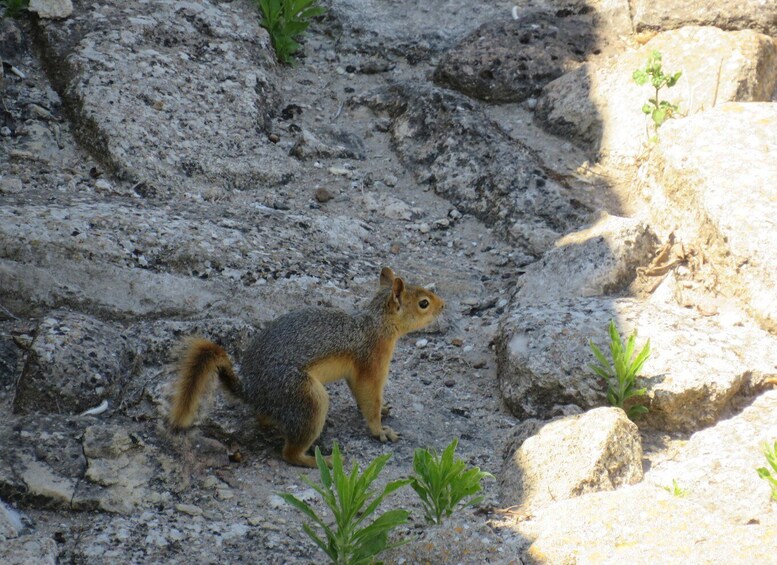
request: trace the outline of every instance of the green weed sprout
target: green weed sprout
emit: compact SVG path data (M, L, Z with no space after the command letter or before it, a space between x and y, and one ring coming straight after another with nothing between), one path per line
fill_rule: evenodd
M4 16L15 18L21 15L22 11L28 7L29 0L0 0L0 6L4 6L5 8Z
M672 479L672 487L666 486L661 487L671 494L676 497L682 498L688 495L688 491L680 487L676 479Z
M440 457L434 450L416 449L414 453L413 466L414 474L411 478L410 485L420 497L424 510L426 520L431 523L441 524L444 516L450 516L455 509L477 504L483 500L483 496L476 496L481 490L481 482L484 477L495 478L490 473L484 472L477 467L468 467L462 459L453 457L459 440L455 438L446 448Z
M332 467L331 472L319 449L314 450L321 484L317 484L304 477L304 481L319 493L334 517L334 524L328 524L305 502L288 493L279 493L286 502L306 515L324 534L323 539L314 530L310 523L303 524L304 531L329 557L334 564L360 565L372 563L375 556L385 550L402 545L407 542L388 543L388 534L391 530L407 522L409 511L402 509L390 510L382 514L365 526L365 520L372 516L387 495L409 483L409 479L401 479L388 483L383 490L368 503L368 499L376 493L370 487L390 457L388 453L373 460L360 475L358 465L354 465L350 474L346 474L338 444L334 442L331 459Z
M624 344L613 319L610 321L609 328L611 362L607 359L599 348L590 340L589 345L598 363L589 366L597 375L605 379L607 386L607 398L611 405L625 410L624 404L629 398L646 394L646 388L635 388L636 379L650 353L650 344L649 340L638 354L633 359L635 347L636 333L632 334ZM630 407L627 411L628 418L633 419L648 412L647 406L637 404Z
M650 55L645 68L634 71L632 78L639 86L643 85L649 81L655 91L655 96L642 106L643 113L651 116L656 131L668 119L673 117L678 111L678 106L667 101L659 99L659 91L664 87L670 88L674 86L682 75L680 71L673 74L665 74L662 68L662 56L659 51L653 50Z
M315 5L317 0L254 0L258 3L262 16L260 25L268 31L272 45L279 60L284 63L291 64L292 60L291 56L299 50L300 46L295 39L307 30L312 19L325 13L327 9Z
M764 467L757 468L756 470L759 476L768 482L771 488L773 500L777 501L777 442L776 440L771 448L768 444L763 444L762 449L763 453L766 458L771 470Z

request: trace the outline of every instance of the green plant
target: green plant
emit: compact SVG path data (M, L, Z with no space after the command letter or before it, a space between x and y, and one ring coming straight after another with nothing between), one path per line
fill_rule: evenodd
M756 469L759 476L767 481L771 487L773 500L777 501L777 442L776 440L771 448L767 443L762 446L762 450L771 468L771 471L765 467L761 467Z
M681 498L687 496L688 492L686 489L681 488L675 479L672 479L672 487L666 486L661 487L674 496Z
M610 352L612 361L608 360L591 339L589 343L590 347L597 360L598 364L591 364L590 367L596 374L605 379L607 386L607 398L611 405L624 409L624 404L629 398L646 394L646 388L636 388L636 379L650 353L650 344L649 340L638 354L632 359L635 349L636 333L632 334L624 344L613 319L611 320L608 331L610 339ZM648 412L647 407L637 403L626 410L629 418L635 418Z
M309 27L311 19L324 14L327 9L315 5L317 0L257 0L262 16L260 25L268 31L272 45L279 60L284 63L292 63L291 57L301 46L294 40Z
M674 86L682 75L681 71L671 74L665 74L662 68L662 54L655 50L650 53L645 69L634 70L632 78L640 86L649 81L655 90L655 96L642 106L643 113L651 116L656 131L668 119L673 117L678 111L678 106L667 101L659 99L659 91L664 87L670 88Z
M303 525L305 532L329 557L333 563L351 565L372 563L376 555L387 549L401 545L406 542L388 544L388 533L396 527L406 523L409 512L403 509L390 510L380 515L367 526L362 526L365 520L373 514L388 494L409 483L409 479L401 479L388 483L383 490L368 503L368 498L376 494L370 487L390 457L389 453L373 460L360 475L358 466L354 465L350 474L346 474L338 444L334 443L331 459L332 471L317 447L315 453L321 484L314 483L306 478L302 479L319 493L334 517L334 525L328 525L308 504L292 495L285 493L279 495L288 503L303 513L324 532L325 542L308 523Z
M414 474L411 478L411 486L419 496L424 508L426 520L431 523L441 524L444 515L449 517L456 508L477 504L482 501L483 496L476 496L481 490L481 480L486 477L495 478L490 473L484 472L477 467L468 467L462 459L453 457L459 440L455 438L439 456L434 450L416 449L414 453L413 466Z
M4 15L11 17L16 17L21 14L23 10L27 8L29 0L0 0L0 6L4 6L5 10Z

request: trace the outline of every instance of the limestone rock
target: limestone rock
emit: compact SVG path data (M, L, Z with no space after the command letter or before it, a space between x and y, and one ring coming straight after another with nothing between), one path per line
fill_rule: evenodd
M573 69L589 54L598 49L592 21L586 16L560 17L550 12L530 11L521 13L518 20L502 19L484 25L473 31L443 57L434 72L434 79L438 84L458 90L472 97L495 102L519 102L531 96L538 96L543 86L552 80Z
M650 411L639 423L660 429L692 431L714 424L737 395L749 394L770 376L777 375L777 338L751 324L729 325L717 317L706 317L696 312L670 304L647 303L628 298L615 299L589 298L515 307L502 321L497 338L498 377L503 398L517 417L548 417L558 405L571 404L586 408L605 404L605 385L588 367L594 360L588 344L591 339L604 351L608 351L606 330L610 319L615 319L622 336L638 330L637 348L650 339L652 353L643 369L640 383L647 388L646 403Z
M650 53L655 49L663 54L663 67L666 72L684 71L676 87L662 89L660 98L678 104L682 113L691 115L727 101L755 101L770 100L777 83L777 47L770 37L752 31L726 32L710 27L686 27L659 34L640 49L624 53L613 60L586 64L548 84L538 102L535 117L548 131L573 140L616 165L632 163L643 151L648 138L653 135L648 119L640 109L653 94L649 86L640 86L632 81L632 72L644 67Z
M70 207L30 205L11 205L0 207L0 243L5 251L0 261L0 295L7 300L48 308L62 306L85 308L112 317L125 317L200 314L214 308L224 308L232 315L265 319L273 314L274 307L258 295L267 291L254 284L282 268L292 259L286 254L282 258L269 252L267 248L299 248L302 241L319 240L320 248L332 252L330 226L296 232L288 216L267 208L254 209L246 212L251 228L241 229L241 224L214 212L212 218L182 216L171 211L112 203L82 203ZM256 295L238 306L233 298L237 291Z
M652 223L664 234L674 232L679 241L699 246L716 271L720 293L739 297L751 314L769 331L777 333L777 231L773 220L777 217L777 200L774 195L777 181L777 105L767 103L724 104L714 109L665 126L662 130L661 141L653 150L641 173L643 180L643 193L649 201ZM725 143L707 143L713 139L725 139Z
M227 189L247 190L287 182L295 163L286 159L285 150L267 140L268 123L278 104L274 58L266 31L261 27L253 5L207 2L178 4L160 0L128 3L123 0L108 0L96 8L79 3L73 17L64 22L41 22L40 33L44 56L56 69L54 87L63 94L63 101L74 109L75 135L109 170L135 182L135 191L142 196L200 194L219 186Z
M11 507L0 500L0 543L10 539L16 538L21 534L24 529L20 514Z
M633 23L637 31L674 29L689 25L699 25L712 26L727 30L739 30L750 29L773 36L777 35L777 5L773 2L758 0L716 0L712 1L686 0L631 0Z
M20 507L30 506L40 508L69 508L78 482L83 476L85 465L83 451L78 436L80 432L74 420L64 416L36 413L29 416L14 416L3 419L0 423L0 443L3 447L3 456L0 460L0 497Z
M648 265L654 255L657 238L648 225L638 220L611 216L604 214L592 226L562 237L542 258L528 267L518 283L519 289L514 298L515 304L535 304L555 301L565 298L610 295L623 290L635 279L637 267Z
M59 551L56 543L53 539L47 538L43 538L32 534L15 539L6 541L0 544L0 562L11 565L22 564L49 565L57 565Z
M94 491L100 508L110 512L128 513L150 498L157 499L149 490L149 482L158 475L156 463L148 457L146 446L139 436L118 425L89 426L85 431L83 440L84 452L88 462L85 478L91 482L105 488ZM80 500L73 501L78 506L88 505L89 496L84 493L79 493Z
M13 411L25 413L35 411L76 414L98 405L105 399L116 399L125 381L129 358L125 346L126 342L120 330L90 317L64 311L57 311L45 318L38 329L37 335L28 354L24 369L17 385Z
M58 475L46 463L24 456L22 466L21 477L27 489L26 498L37 500L41 506L69 507L75 492L76 482L69 478Z
M777 528L763 525L740 525L732 523L692 501L673 496L662 489L651 485L641 484L620 489L617 493L593 493L574 499L562 501L544 510L533 520L519 525L518 530L534 539L528 553L529 559L550 563L652 563L658 558L663 563L766 563L773 560L773 549L777 543Z
M303 130L290 151L291 155L303 160L314 158L332 158L364 160L366 158L364 145L361 139L353 133L341 130L325 130L314 132Z
M574 196L572 192L549 177L533 152L523 144L513 139L462 96L436 88L400 83L357 97L354 102L388 114L392 120L390 132L395 150L420 183L431 185L435 191L448 199L461 211L473 214L507 235L515 244L528 253L537 256L547 249L563 234L583 223L590 211L589 207Z
M337 52L353 53L362 56L366 54L380 61L401 57L414 65L421 61L427 60L435 53L441 53L474 28L501 15L508 16L503 7L489 3L467 4L464 8L444 2L429 2L416 6L411 10L405 9L397 10L392 6L380 0L344 0L331 6L331 14L347 33L343 33L343 40ZM361 38L371 38L367 42Z
M39 17L49 19L63 19L69 17L73 12L72 0L30 0L28 7L29 11L37 13Z
M645 481L661 487L671 487L674 480L686 492L685 497L712 512L717 512L733 523L744 525L756 523L766 526L777 527L777 513L773 512L774 505L768 483L757 475L755 468L768 465L762 453L762 444L767 443L771 446L777 439L777 423L774 416L777 411L777 391L772 390L764 393L738 414L711 427L694 434L675 456L654 466L645 476Z
M627 418L622 410L614 408L598 408L582 414L563 418L544 424L535 434L523 441L505 462L500 482L505 505L526 511L546 505L553 501L579 496L586 493L613 489L641 481L643 476L641 442L637 426Z

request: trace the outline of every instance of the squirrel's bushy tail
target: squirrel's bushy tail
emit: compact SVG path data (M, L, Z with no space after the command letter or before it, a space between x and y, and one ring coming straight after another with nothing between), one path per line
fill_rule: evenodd
M178 429L184 429L190 427L194 420L202 398L208 391L213 378L217 375L222 386L229 392L237 397L242 397L242 384L234 372L232 364L226 351L218 345L205 339L195 337L186 339L182 344L178 369L178 375L172 400L169 420L172 427Z

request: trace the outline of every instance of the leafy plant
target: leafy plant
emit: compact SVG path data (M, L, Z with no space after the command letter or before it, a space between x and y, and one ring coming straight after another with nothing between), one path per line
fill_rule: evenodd
M279 60L284 63L292 63L291 56L299 50L300 46L295 39L309 28L311 19L324 14L327 9L315 5L317 0L257 0L262 16L260 25L268 31L272 45Z
M486 477L495 478L490 473L484 472L477 467L468 467L462 459L453 457L459 440L455 438L439 456L434 450L416 449L414 453L413 466L414 473L409 483L419 496L424 508L426 520L431 523L441 524L443 516L449 516L457 508L477 504L483 500L483 496L476 496L481 490L481 480Z
M772 492L772 499L777 501L777 442L776 440L771 448L767 443L762 446L762 450L771 468L771 471L765 467L761 467L756 469L759 476L769 482Z
M643 113L651 116L656 131L668 119L673 117L678 111L678 106L667 101L659 99L659 91L664 87L670 88L674 86L682 75L681 71L671 74L665 74L662 68L662 56L659 51L655 50L650 53L645 69L634 70L632 78L639 86L643 85L649 81L655 91L654 97L649 99L642 107Z
M368 525L363 525L366 519L372 516L387 495L409 483L409 479L401 479L388 483L383 490L368 503L368 499L377 493L369 487L375 481L391 454L380 456L373 460L360 475L358 466L354 465L350 474L346 474L338 444L334 443L331 459L332 467L331 472L319 449L314 450L321 484L317 484L303 477L304 481L319 493L334 517L334 524L328 524L305 502L288 493L279 494L285 501L305 514L324 533L324 539L317 534L309 522L303 525L305 532L329 557L332 563L353 565L372 563L376 555L387 549L401 545L406 542L389 544L388 533L393 529L407 522L409 512L403 509L390 510L380 515Z
M0 6L4 6L5 10L4 15L11 17L17 17L21 14L23 10L27 8L29 0L0 0Z
M636 333L632 334L624 344L613 319L611 320L608 331L610 339L610 352L612 361L608 360L591 339L589 343L590 347L597 360L598 364L591 364L590 367L596 374L605 379L607 386L607 398L611 405L624 409L624 404L629 398L646 394L646 388L636 388L636 379L650 353L650 344L649 340L638 354L634 357ZM626 410L629 418L633 419L648 412L647 406L636 404Z
M680 487L676 479L672 479L672 487L666 486L661 487L674 496L681 498L687 496L688 492L687 490Z

